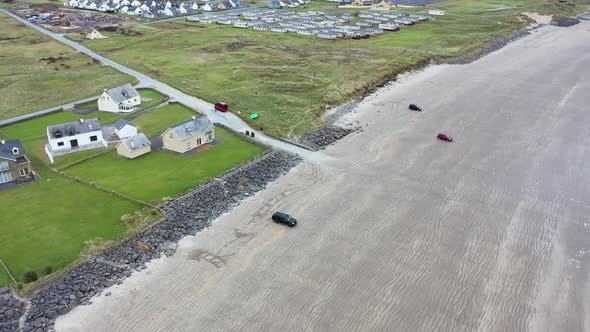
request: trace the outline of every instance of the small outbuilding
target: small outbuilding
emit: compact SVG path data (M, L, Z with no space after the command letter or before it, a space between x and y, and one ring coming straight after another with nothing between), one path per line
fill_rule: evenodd
M169 128L162 134L163 148L172 151L180 153L184 153L204 144L213 142L215 138L214 127L213 123L208 119L206 115L201 115L199 116L194 116L188 120L175 125Z
M115 132L120 139L123 139L129 137L134 136L138 134L137 128L130 122L124 119L120 119L113 124L115 128Z
M107 38L94 28L89 28L85 30L84 33L85 38L93 40L96 39L102 39Z
M116 146L117 154L124 157L129 159L133 159L145 154L151 151L151 143L147 137L142 133L129 137L122 139Z

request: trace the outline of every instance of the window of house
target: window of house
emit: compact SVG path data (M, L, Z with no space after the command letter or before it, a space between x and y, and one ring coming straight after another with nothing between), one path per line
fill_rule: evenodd
M64 146L64 142L58 142L57 145L60 146Z
M3 172L5 173L0 173L0 183L4 183L12 181L12 174L9 172Z
M197 145L201 145L202 144L202 140L203 139L199 138L197 140Z
M23 177L27 175L28 175L28 168L24 167L26 168L23 168L19 169L20 176L24 176Z
M90 139L91 142L97 141L97 136L91 136Z
M9 169L8 161L0 161L0 171L5 171Z

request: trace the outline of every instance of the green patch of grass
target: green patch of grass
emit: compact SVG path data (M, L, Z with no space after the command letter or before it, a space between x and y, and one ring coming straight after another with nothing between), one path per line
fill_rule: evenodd
M105 87L114 86L134 81L132 77L125 75L110 67L98 64L88 57L23 25L7 15L0 14L0 61L0 96L0 120L76 101L96 95Z
M121 215L132 213L141 208L134 204L77 182L71 181L48 170L38 158L39 153L29 153L34 168L43 177L42 181L0 193L0 206L2 213L0 220L0 244L0 255L17 279L22 280L23 274L29 270L36 271L41 275L42 268L48 265L57 271L77 260L85 242L98 237L106 239L119 239L128 229L120 220ZM42 141L37 140L24 143L27 152L31 152L43 146ZM6 281L0 276L0 287L6 285Z
M98 107L97 100L93 100L85 103L80 104L76 104L76 108L79 109L89 108L94 107Z
M188 156L183 156L163 150L158 152L151 152L135 159L130 160L117 156L116 150L109 153L74 166L65 170L66 174L79 177L125 194L143 201L150 201L180 194L208 179L215 177L244 161L249 160L263 152L263 148L243 140L223 129L216 127L216 137L219 143L204 151Z
M137 108L141 110L144 109L148 109L156 106L162 103L166 98L166 96L159 92L155 90L146 88L139 88L138 91L140 95L142 100L141 105Z
M232 112L241 111L240 116L251 125L268 133L285 137L297 136L323 124L322 116L325 109L358 97L397 75L417 65L472 52L488 43L494 38L507 35L526 24L520 17L521 11L560 12L572 12L572 6L562 5L556 0L531 1L499 0L468 1L464 0L449 0L424 8L398 8L409 13L425 13L430 8L446 9L447 15L428 22L405 28L401 31L365 40L348 40L332 41L290 33L282 34L241 29L226 26L198 24L181 19L173 22L131 28L142 35L87 42L86 45L102 54L188 93L212 102L223 100L229 103ZM334 8L332 3L315 2L300 10L321 9L335 13L356 10ZM261 116L253 122L248 118L254 112Z
M155 137L160 135L169 127L173 125L189 119L193 116L198 115L196 112L180 104L171 104L156 109L140 116L132 121L137 127L139 132L143 132L148 137Z

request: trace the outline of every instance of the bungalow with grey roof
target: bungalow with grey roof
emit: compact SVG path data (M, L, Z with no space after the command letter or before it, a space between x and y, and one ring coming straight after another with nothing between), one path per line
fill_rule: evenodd
M215 138L214 126L205 114L198 116L194 116L190 119L173 126L169 128L162 134L163 148L169 150L180 153L184 153L204 144L213 142Z
M105 89L103 93L98 100L98 107L99 111L114 112L131 112L135 109L133 107L141 104L141 98L137 90L129 83L118 87L110 89Z

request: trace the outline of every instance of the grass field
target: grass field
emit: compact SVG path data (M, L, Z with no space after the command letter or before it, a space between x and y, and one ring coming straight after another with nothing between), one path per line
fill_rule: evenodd
M180 104L170 104L156 109L135 119L132 122L137 126L138 132L142 132L149 138L161 135L168 127L177 123L187 120L193 116L198 115L196 112Z
M22 279L24 272L31 270L40 273L45 266L50 266L55 270L62 268L78 259L80 251L84 248L84 242L99 237L106 239L115 239L125 234L127 227L120 221L120 216L139 210L140 206L73 181L68 180L48 170L33 152L28 155L32 161L34 169L42 175L43 181L0 193L0 206L2 210L2 218L0 218L0 244L0 256L17 279ZM24 143L29 153L36 149L37 140ZM0 273L0 287L4 286L6 281Z
M241 116L253 126L266 132L285 137L297 136L322 124L322 116L324 108L338 105L362 94L418 64L468 53L488 43L494 38L508 34L525 25L519 14L524 11L571 13L576 8L553 1L486 0L482 1L448 0L432 6L447 10L447 15L429 22L407 28L402 31L367 40L328 41L313 37L238 29L226 26L197 24L179 20L172 23L134 27L142 35L90 41L86 45L115 60L165 82L188 93L211 101L226 100L233 111L240 110ZM331 3L314 2L312 7L325 9L341 13L344 9L335 9ZM428 8L409 9L403 8L405 12L426 12ZM261 116L252 122L248 117L252 112Z
M90 97L99 94L104 87L114 86L133 81L133 78L119 72L112 68L94 63L92 59L19 23L10 17L0 13L0 78L0 95L0 120L28 113Z

